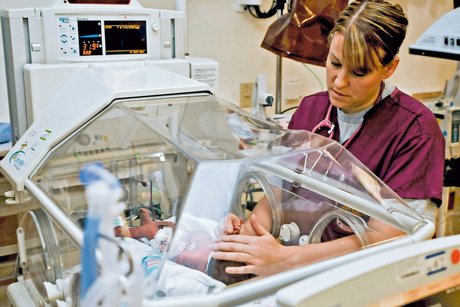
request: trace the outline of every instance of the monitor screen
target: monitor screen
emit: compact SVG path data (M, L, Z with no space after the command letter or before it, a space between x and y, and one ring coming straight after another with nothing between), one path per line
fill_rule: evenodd
M147 45L146 22L145 20L142 21L124 20L122 21L105 21L104 25L105 43L106 55L124 54L147 54Z
M102 45L101 20L78 20L78 30L79 50L80 56L85 56L102 55L103 53Z

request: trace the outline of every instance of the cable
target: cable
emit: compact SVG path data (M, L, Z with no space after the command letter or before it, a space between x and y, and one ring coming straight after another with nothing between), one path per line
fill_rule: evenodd
M283 114L290 111L298 108L298 106L295 106L288 108L282 111L281 114Z
M314 77L318 82L321 88L321 92L322 91L324 90L324 86L321 80L318 76L309 66L304 63L301 64L314 76ZM298 106L294 106L280 112L280 114L282 114L292 110L298 108Z
M257 18L264 19L269 18L275 15L277 11L276 2L276 0L274 0L271 7L268 11L261 11L261 10L259 5L249 5L247 6L249 13L253 16Z
M271 17L275 15L276 14L278 10L282 10L283 9L286 2L286 0L272 0L272 5L268 11L263 11L260 9L260 5L248 5L247 8L249 12L253 17L266 19Z
M319 77L315 74L311 68L306 65L307 64L302 63L302 64L315 78L319 83L321 88L321 91L325 90L324 89L323 83L322 82Z

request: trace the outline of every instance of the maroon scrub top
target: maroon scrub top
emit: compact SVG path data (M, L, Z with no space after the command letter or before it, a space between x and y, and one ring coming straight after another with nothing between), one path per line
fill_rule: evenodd
M365 115L361 127L347 145L347 149L402 198L417 199L430 199L440 206L442 199L442 193L445 153L445 141L434 114L422 103L401 91L397 90L373 106ZM320 92L303 98L298 108L293 115L289 124L289 129L305 130L312 131L316 125L325 118L330 102L327 92ZM338 142L340 134L337 118L337 109L333 106L330 119L335 125L334 139ZM316 132L322 135L328 137L327 129L325 128Z

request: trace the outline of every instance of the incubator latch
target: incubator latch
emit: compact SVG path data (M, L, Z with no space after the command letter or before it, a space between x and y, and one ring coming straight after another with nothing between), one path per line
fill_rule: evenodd
M291 224L283 224L280 228L280 233L279 240L280 238L282 244L285 245L296 245L294 244L302 245L306 245L310 243L310 236L308 235L302 235L300 234L300 230L297 224L293 222L289 223Z
M300 230L297 224L293 222L289 223L291 224L283 224L280 228L280 233L279 238L283 244L295 244L298 242L300 235Z
M19 204L23 203L28 202L31 198L26 190L19 191L15 191L11 190L4 193L6 200L5 198L5 203L9 205Z
M16 231L17 238L18 244L18 249L19 261L22 268L23 269L25 269L27 266L27 257L25 243L24 231L22 227L18 227Z
M44 281L44 286L46 293L46 298L49 303L52 303L57 301L58 300L63 301L69 293L67 286L68 282L62 279L57 279L55 284L53 284L49 282Z

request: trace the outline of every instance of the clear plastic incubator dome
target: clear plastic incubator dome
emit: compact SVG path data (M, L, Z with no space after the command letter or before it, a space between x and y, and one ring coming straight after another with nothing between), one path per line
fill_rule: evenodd
M216 260L212 256L214 244L223 233L224 225L229 215L236 215L243 223L236 233L250 235L246 221L255 209L265 228L283 245L315 244L347 236L355 236L363 248L403 238L413 234L428 223L410 208L391 190L337 142L306 131L290 131L268 121L261 120L236 106L209 95L119 100L52 150L31 178L77 226L83 227L87 214L87 202L83 185L78 176L81 167L92 162L99 162L120 181L123 193L120 200L126 207L113 225L114 233L127 244L140 261L134 265L142 266L146 282L145 299L158 302L179 297L208 296L265 279L250 275L233 275L226 273L225 268L242 264Z

